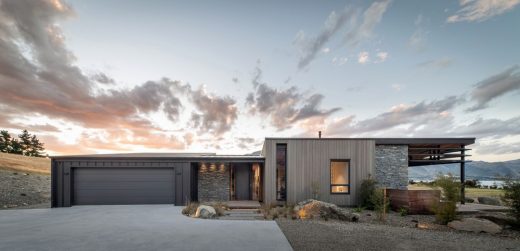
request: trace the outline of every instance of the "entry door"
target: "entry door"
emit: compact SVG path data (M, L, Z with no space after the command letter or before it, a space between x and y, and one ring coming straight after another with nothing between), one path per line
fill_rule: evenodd
M235 186L236 200L250 200L250 167L248 166L237 166L235 169Z

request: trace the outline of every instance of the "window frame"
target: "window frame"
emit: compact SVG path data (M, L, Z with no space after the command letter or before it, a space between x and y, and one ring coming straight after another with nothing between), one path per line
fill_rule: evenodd
M275 149L276 169L275 168L276 175L276 180L275 187L276 201L287 201L287 165L288 161L287 157L288 153L288 144L286 143L276 143L275 145ZM278 183L277 183L279 178L278 169L278 165L277 161L278 155L277 157L278 150L278 146L284 146L285 148L285 157L284 166L285 170L284 171L284 179L283 181L285 189L284 194L283 194L285 198L283 199L279 199L279 193L281 196L281 191L278 191Z
M329 191L331 195L346 194L350 194L351 188L351 184L350 186L351 180L351 163L350 159L330 159L329 168L330 177L329 180L330 187ZM334 162L344 162L348 163L347 167L348 175L348 184L332 184L332 163ZM347 186L348 188L348 192L333 192L332 189L336 186Z

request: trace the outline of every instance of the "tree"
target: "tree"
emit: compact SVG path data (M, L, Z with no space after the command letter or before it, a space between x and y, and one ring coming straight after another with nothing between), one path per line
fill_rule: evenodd
M4 130L1 130L0 133L0 152L2 152L6 153L10 152L11 145L11 141L12 139L8 131Z
M10 145L10 149L9 153L18 154L23 154L22 144L16 139L12 139Z
M23 129L22 134L18 135L19 139L20 146L21 152L22 150L21 154L25 155L29 155L29 153L31 149L32 144L31 139L32 135L28 133L28 131Z
M30 156L41 157L42 157L44 153L43 151L45 150L44 147L44 143L40 142L36 135L32 135L31 140L31 147L28 153Z
M513 216L515 220L514 224L516 228L520 228L520 181L515 181L509 178L505 180L504 189L505 191L503 197L502 195L502 200L504 201L506 205L510 206L512 210L510 212L511 216Z

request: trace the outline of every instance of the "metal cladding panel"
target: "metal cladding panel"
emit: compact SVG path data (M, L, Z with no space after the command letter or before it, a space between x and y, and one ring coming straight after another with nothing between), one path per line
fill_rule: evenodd
M135 204L173 204L175 199L174 178L174 168L74 168L73 179L73 205L80 205Z

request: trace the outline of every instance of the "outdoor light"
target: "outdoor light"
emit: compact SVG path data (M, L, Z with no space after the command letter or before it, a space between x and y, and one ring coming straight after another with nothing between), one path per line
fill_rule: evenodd
M226 168L226 165L223 163L221 163L219 167L219 171L221 172L225 172Z

